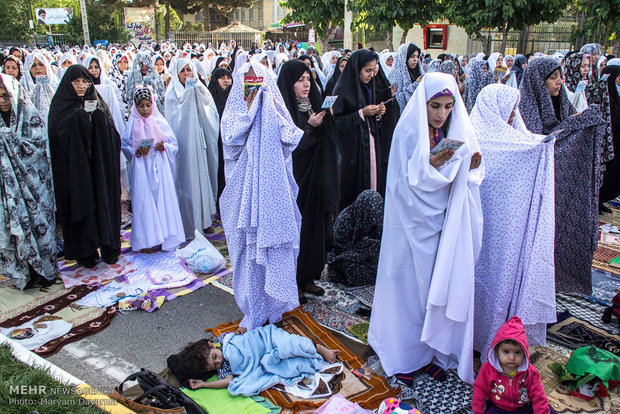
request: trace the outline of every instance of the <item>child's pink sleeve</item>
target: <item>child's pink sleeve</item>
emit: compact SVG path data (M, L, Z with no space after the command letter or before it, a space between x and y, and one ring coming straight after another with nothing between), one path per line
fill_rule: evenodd
M494 369L488 362L483 364L475 380L473 387L472 409L474 414L484 414L486 406L486 402L490 397L490 384L489 369Z
M531 363L527 373L530 377L528 392L529 397L532 402L533 414L550 414L549 403L548 399L541 381L540 373L538 371Z

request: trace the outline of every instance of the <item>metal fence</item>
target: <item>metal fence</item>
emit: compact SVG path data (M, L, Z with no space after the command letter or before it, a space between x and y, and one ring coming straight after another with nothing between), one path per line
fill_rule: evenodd
M223 41L230 45L231 40L235 40L239 44L246 50L250 49L252 42L259 41L261 37L261 33L223 33L201 32L175 32L170 34L170 40L179 46L185 42L192 43L190 44L199 43L208 44L209 42L215 47L219 47L219 44Z
M576 31L585 23L586 16L580 14L574 16L564 17L553 23L543 23L528 27L520 31L510 31L507 36L506 53L531 53L540 52L551 54L557 51L565 51L579 49L584 43L600 43L604 49L612 47L612 43L602 28L590 36L586 37L579 37L572 40ZM502 33L494 30L486 30L481 33L490 38L490 52L499 51L502 43ZM482 50L482 42L472 42L467 53L487 52Z

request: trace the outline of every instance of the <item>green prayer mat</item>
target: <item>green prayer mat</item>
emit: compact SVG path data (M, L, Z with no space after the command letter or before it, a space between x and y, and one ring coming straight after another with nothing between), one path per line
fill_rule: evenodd
M232 396L227 389L208 389L202 388L195 390L185 388L181 388L184 393L210 414L228 414L232 413L239 414L270 414L274 412L255 401L251 398L243 396ZM217 380L217 376L213 376L208 381Z
M367 344L367 338L369 327L369 322L362 322L362 323L354 325L347 327L347 330L352 334L359 339L365 344Z

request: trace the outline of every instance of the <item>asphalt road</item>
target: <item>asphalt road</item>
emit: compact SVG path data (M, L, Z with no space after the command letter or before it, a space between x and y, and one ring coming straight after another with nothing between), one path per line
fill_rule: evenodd
M151 313L140 310L118 313L107 328L98 333L66 346L56 354L46 359L107 394L127 376L143 367L156 372L162 371L166 366L166 360L168 356L181 350L186 343L210 336L204 329L214 327L224 322L239 320L242 316L232 295L211 285L207 285L195 292L163 304L161 308Z

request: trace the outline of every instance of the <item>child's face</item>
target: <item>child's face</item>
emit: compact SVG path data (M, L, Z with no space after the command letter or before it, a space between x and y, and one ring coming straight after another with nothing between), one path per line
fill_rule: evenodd
M224 360L222 351L214 345L210 343L209 346L210 348L208 353L206 356L206 367L207 371L214 371L222 367Z
M152 102L146 99L141 99L137 106L138 113L144 118L148 118L152 113Z
M524 356L524 352L520 345L515 344L505 342L507 343L501 343L497 348L497 352L499 360L501 367L505 373L511 373L518 369L523 361Z

